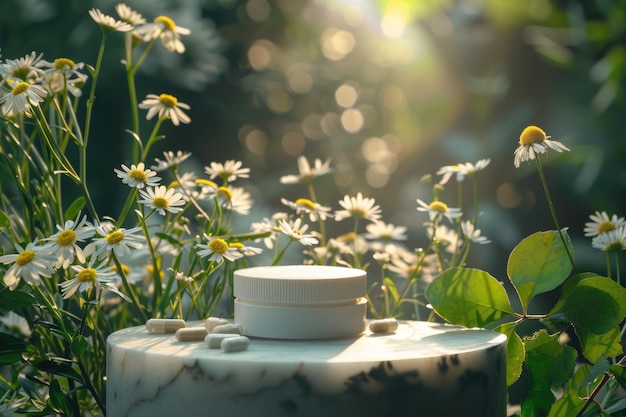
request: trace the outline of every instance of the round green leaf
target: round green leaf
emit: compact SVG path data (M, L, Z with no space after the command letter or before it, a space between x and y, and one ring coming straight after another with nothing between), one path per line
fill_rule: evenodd
M501 283L488 273L475 269L453 268L436 277L426 290L426 297L428 301L439 315L450 322L470 327L481 327L498 321L508 314L514 313L505 290Z
M561 307L552 317L560 320L572 322L578 328L594 334L603 334L608 332L622 321L626 313L626 289L610 279L598 276L580 280L575 288L571 290Z
M533 296L555 289L566 280L573 268L562 241L557 231L536 232L522 240L513 250L508 258L507 273L519 296L525 310ZM571 254L573 248L566 232L561 231Z
M604 334L595 334L576 328L576 332L581 342L583 356L592 363L596 362L601 356L614 357L622 354L623 350L621 342L620 326L616 326Z

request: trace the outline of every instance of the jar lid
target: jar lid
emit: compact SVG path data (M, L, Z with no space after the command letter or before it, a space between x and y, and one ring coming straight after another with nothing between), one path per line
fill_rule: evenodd
M367 292L367 279L366 272L360 269L335 266L307 265L288 265L282 266L255 267L239 269L234 272L234 296L243 299L255 302L285 304L302 304L334 302L359 298L365 296Z

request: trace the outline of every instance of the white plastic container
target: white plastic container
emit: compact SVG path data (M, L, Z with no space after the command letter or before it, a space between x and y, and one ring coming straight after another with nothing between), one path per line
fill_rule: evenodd
M254 337L288 339L318 339L347 337L357 335L365 330L367 301L365 297L367 290L367 272L358 269L343 267L311 265L290 265L246 268L234 271L235 323L241 324L245 335Z

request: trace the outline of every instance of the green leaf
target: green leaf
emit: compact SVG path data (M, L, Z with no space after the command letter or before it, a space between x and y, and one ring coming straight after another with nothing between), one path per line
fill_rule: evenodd
M555 400L550 385L554 383L563 383L569 379L573 373L577 354L571 347L560 345L559 340L559 332L551 335L542 330L535 333L533 337L526 340L526 366L530 375L530 383L525 396L522 400L522 417L531 416L546 416Z
M598 276L594 277L581 279L570 292L559 310L552 314L553 318L573 323L576 327L588 332L596 334L603 334L608 332L622 321L626 313L626 289L608 278Z
M604 374L610 368L610 364L608 360L604 357L593 364L589 372L584 379L577 388L582 388L591 384L595 381L597 377Z
M576 416L579 411L581 410L585 403L585 400L582 399L575 395L573 395L569 394L563 396L552 405L549 412L548 417L571 417Z
M391 279L387 277L385 278L384 279L384 284L396 303L398 302L399 298L399 294L397 290L396 286L392 279Z
M571 272L572 266L558 231L547 231L533 234L524 239L514 248L509 257L507 267L507 273L519 296L525 311L531 299L536 295L550 291L562 284ZM563 231L570 254L572 251L572 246L567 233Z
M517 324L517 323L512 322L506 323L495 328L494 330L507 336L507 385L510 386L518 380L522 372L524 359L525 359L525 346L521 339L514 330Z
M71 415L71 406L67 397L61 389L60 385L57 379L53 379L50 384L49 389L49 394L48 405L55 411L63 415Z
M621 387L622 389L626 390L626 366L622 365L619 365L615 364L615 365L610 366L609 370Z
M576 328L576 332L581 342L582 352L584 357L594 364L601 356L614 357L623 353L623 348L621 342L620 328L617 326L607 332L602 334L596 334L588 332L582 329Z
M494 277L483 271L475 269L452 268L436 277L426 290L426 297L436 312L447 321L469 327L483 327L488 324L496 322L508 314L514 314L505 289Z
M82 209L85 205L85 198L81 196L72 202L72 203L67 209L64 214L64 218L67 219L74 219Z
M75 356L79 358L83 357L82 356L88 348L88 343L84 337L79 335L74 338L71 343L71 349Z
M10 225L10 220L8 216L4 212L0 210L0 227L7 227L7 229Z
M29 307L36 304L34 297L28 293L16 290L12 291L7 287L3 288L5 289L0 290L0 311L12 311L19 308L24 307Z
M46 373L50 373L55 375L64 377L78 381L82 381L81 376L72 368L71 363L49 360L43 360L38 362L36 366L39 370Z
M22 355L25 350L27 346L26 342L11 335L6 333L0 333L0 365L9 365L18 362L22 361Z

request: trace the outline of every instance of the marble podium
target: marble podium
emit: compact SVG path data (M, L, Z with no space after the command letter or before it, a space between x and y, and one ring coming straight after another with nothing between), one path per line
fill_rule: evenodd
M292 416L331 417L407 416L418 417L502 417L506 415L507 392L506 381L506 336L486 330L416 321L401 321L395 333L373 334L368 330L354 337L319 340L287 340L250 337L248 350L230 353L208 348L204 342L180 342L171 334L151 334L142 326L116 331L107 340L107 413L109 417L231 416L270 417Z

